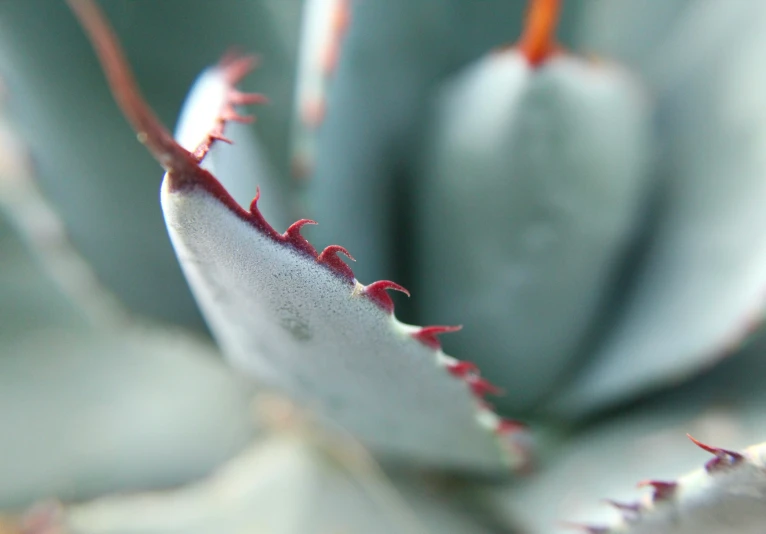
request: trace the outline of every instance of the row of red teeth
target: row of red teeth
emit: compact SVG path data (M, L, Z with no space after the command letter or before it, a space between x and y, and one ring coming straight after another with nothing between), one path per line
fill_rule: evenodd
M688 438L701 449L714 455L714 457L704 465L706 472L712 474L736 466L745 460L744 456L738 452L710 446L698 440L687 434ZM671 500L675 497L679 484L673 481L646 480L638 484L639 488L649 487L653 489L652 498L653 504ZM626 523L635 523L644 511L644 507L640 502L628 503L622 503L610 500L603 501L620 511ZM566 523L565 526L591 534L606 534L612 531L609 527Z

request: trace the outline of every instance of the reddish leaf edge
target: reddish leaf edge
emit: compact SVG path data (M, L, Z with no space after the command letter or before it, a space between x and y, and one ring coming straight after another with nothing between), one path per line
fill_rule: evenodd
M390 317L394 315L394 303L387 290L395 290L410 295L409 291L395 282L381 280L365 286L357 281L351 268L337 254L342 254L353 261L351 254L342 246L330 245L320 253L300 232L303 226L317 222L307 219L297 220L282 235L268 223L256 205L261 196L258 188L248 211L241 207L215 177L199 165L217 141L232 142L223 136L225 127L229 121L250 122L254 118L238 114L236 106L261 103L267 101L262 95L239 92L235 86L256 67L256 58L229 51L216 66L229 88L225 91L219 114L209 132L192 153L179 145L159 120L141 95L115 34L98 6L91 0L66 0L87 34L98 56L116 102L136 132L138 138L167 172L169 189L176 192L200 188L218 200L234 214L264 236L290 248L295 252L310 258L353 287L353 294L365 297ZM438 335L458 331L461 326L412 326L399 323L411 338L436 352L438 362L453 376L463 381L477 402L479 423L493 432L500 438L501 447L507 447L506 452L521 459L520 470L528 470L532 462L527 439L515 440L516 435L528 433L527 427L523 423L497 416L486 399L486 395L500 395L503 391L482 377L475 364L458 360L443 353Z
M636 524L648 510L648 502L653 505L676 499L679 488L679 482L662 480L644 480L637 484L637 488L651 488L652 492L647 501L637 501L626 503L605 499L603 502L619 511L625 524ZM746 461L746 456L741 453L708 445L687 434L687 438L695 445L704 451L711 454L715 457L704 464L704 471L711 475L730 469L735 468ZM590 525L568 522L563 522L561 526L590 534L608 534L615 531L610 527L601 525Z

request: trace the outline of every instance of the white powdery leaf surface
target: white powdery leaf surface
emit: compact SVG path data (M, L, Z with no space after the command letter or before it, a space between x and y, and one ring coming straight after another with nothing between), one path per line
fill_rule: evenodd
M762 104L766 86L762 60L766 47L766 5L756 2L719 2L713 0L692 3L663 46L663 57L656 57L647 77L657 87L666 179L661 217L630 297L618 322L580 376L554 401L553 410L574 417L626 399L652 387L681 381L732 352L762 319L766 284L766 210L762 209L766 200L766 107Z
M413 338L422 329L402 324L393 317L391 303L378 283L365 287L349 276L351 271L334 256L335 250L317 257L299 247L310 246L298 233L299 223L282 236L267 228L258 211L236 213L232 201L220 200L221 190L190 184L176 189L171 174L162 187L162 205L171 238L189 283L223 351L236 366L247 371L264 385L273 386L332 420L380 453L412 458L428 464L456 467L492 469L520 462L503 422L480 404L470 386L479 384L470 373L462 380L450 375L460 365L439 350L435 337L423 342ZM503 434L500 442L492 433Z
M308 220L297 221L282 234L277 233L257 208L258 194L248 210L243 209L214 176L200 164L228 120L246 121L233 110L236 105L261 101L257 95L237 93L233 87L252 67L252 59L227 56L219 65L222 79L230 88L216 105L220 112L192 154L178 144L162 126L139 94L116 42L95 3L82 0L70 4L91 38L119 104L148 149L167 171L160 197L168 231L183 270L213 333L229 360L268 387L276 388L341 427L379 453L443 467L495 470L524 463L519 425L495 416L480 397L494 389L471 365L443 355L436 335L455 328L409 326L396 321L387 289L406 290L386 280L363 286L337 254L349 254L340 246L330 246L320 253L299 233Z
M494 52L461 74L446 87L439 103L423 188L422 241L429 245L420 276L428 316L448 323L462 316L466 328L453 342L463 350L470 350L484 370L510 392L502 402L513 408L530 407L568 371L610 286L609 282L634 233L646 196L650 151L649 102L636 80L626 71L614 65L554 54L536 67L517 49Z

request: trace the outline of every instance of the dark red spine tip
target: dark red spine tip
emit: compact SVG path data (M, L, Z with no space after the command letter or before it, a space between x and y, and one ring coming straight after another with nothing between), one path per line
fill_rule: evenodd
M388 314L392 314L394 310L394 305L393 301L386 291L388 290L394 290L399 291L405 294L409 297L410 295L409 291L402 286L390 281L384 280L375 282L364 287L364 294L369 298Z
M497 396L503 394L503 390L481 377L476 375L469 375L464 378L474 394L479 397L482 398L487 395L492 395Z
M448 371L456 377L463 378L470 374L479 374L479 369L474 363L466 361L460 361L453 364L447 366Z
M654 502L658 502L671 499L675 493L678 485L676 482L667 482L663 481L647 480L639 483L637 487L652 487L654 491L652 498Z
M318 256L317 261L322 264L325 265L337 274L348 281L353 283L355 279L353 271L337 254L342 254L351 260L356 261L353 257L344 247L337 245L330 245L323 250Z
M317 254L316 250L306 238L301 235L301 228L306 225L317 224L316 222L308 219L301 219L292 224L285 232L282 236L285 242L289 244L298 250L313 258L316 258Z
M696 439L689 434L686 436L697 446L703 450L716 456L705 464L705 468L708 473L727 468L737 464L744 460L744 456L738 452L715 447L706 444Z
M508 435L526 431L528 430L528 427L524 424L516 420L508 419L503 418L499 421L496 432L500 435Z
M423 327L418 331L413 333L412 337L418 341L431 348L437 350L441 349L441 343L437 336L443 334L456 332L462 329L462 325L455 326L431 326Z

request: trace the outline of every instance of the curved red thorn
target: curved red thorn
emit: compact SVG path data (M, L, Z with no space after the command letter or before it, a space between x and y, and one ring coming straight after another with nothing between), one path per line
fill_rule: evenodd
M447 368L450 373L457 377L463 378L469 374L479 374L479 369L474 363L467 361L459 361L457 362L448 364Z
M279 234L264 218L257 205L261 195L259 187L256 187L256 193L250 205L249 213L246 212L244 219L255 227L263 234L276 241L285 242L286 240L283 235ZM225 202L235 213L239 213L234 207L239 205L232 200L232 202Z
M716 456L705 464L706 471L710 472L734 465L744 460L744 456L736 451L732 451L711 446L699 441L687 433L687 437L697 446L703 450Z
M199 169L196 159L176 142L145 101L140 92L120 46L111 27L96 3L91 0L68 0L68 4L87 34L99 59L114 97L121 110L136 132L140 140L164 169L182 179L196 175Z
M255 121L255 117L252 115L242 115L237 113L233 108L229 107L222 112L221 117L226 121L230 121L237 122L245 124L249 124Z
M235 88L234 84L239 82L243 77L251 71L256 62L255 58L249 56L241 57L232 56L233 52L229 52L229 57L224 57L217 67L222 71L222 77L228 86L217 117L212 125L208 134L196 148L194 154L198 161L202 161L211 148L214 141L224 141L232 145L232 141L222 134L228 121L251 122L256 119L252 116L242 116L237 113L233 106L264 103L266 99L263 95L251 93L242 93Z
M288 227L284 234L285 237L293 237L299 235L301 230L303 226L308 225L317 225L317 222L309 219L300 219Z
M317 252L313 246L305 237L301 235L301 228L308 224L317 224L315 221L307 219L301 219L292 224L284 233L282 236L286 242L292 244L297 249L301 250L313 258L316 258Z
M219 133L213 132L208 135L208 137L212 140L220 141L224 142L228 144L233 144L232 140Z
M374 302L387 313L392 314L394 310L394 305L393 301L386 291L389 290L395 290L404 293L409 297L410 295L409 291L402 286L391 281L383 280L381 281L377 281L364 287L363 293Z
M441 343L437 336L443 334L456 332L462 329L462 325L458 325L456 326L429 326L420 328L418 331L411 334L413 338L431 348L437 350L441 349Z
M262 94L256 93L244 93L232 88L229 90L228 99L229 102L234 105L244 105L263 104L268 102L268 98Z
M476 375L466 375L465 380L475 395L479 397L483 397L486 395L492 395L497 396L503 394L503 390L481 377Z
M506 435L520 432L524 432L528 430L528 427L523 423L519 421L510 419L502 418L499 422L496 431L497 434L502 435Z
M218 62L217 67L222 73L227 83L232 86L237 84L256 68L260 62L260 57L255 55L243 55L239 49L232 48L225 53Z
M671 499L674 494L678 485L676 482L672 482L649 480L639 482L637 486L640 488L645 487L652 487L654 491L652 499L655 502Z
M338 253L343 254L352 261L356 261L353 257L344 247L337 245L330 245L321 252L317 258L317 261L327 266L343 277L352 282L355 278L353 271L338 255Z

